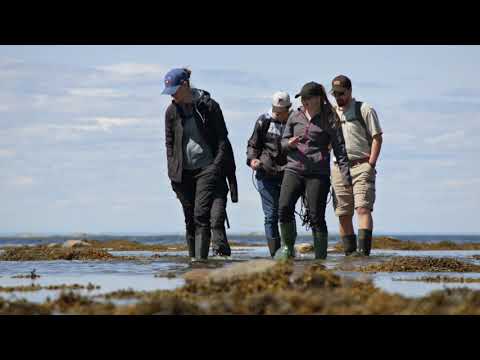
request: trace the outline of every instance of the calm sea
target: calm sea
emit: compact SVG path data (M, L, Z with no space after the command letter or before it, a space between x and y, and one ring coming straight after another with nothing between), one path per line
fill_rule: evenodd
M65 235L43 236L33 236L29 237L19 236L0 236L0 247L8 246L33 245L60 243L70 239L79 239L104 241L118 239L134 241L146 244L167 244L184 243L184 235L93 235ZM449 241L457 243L476 242L480 242L480 235L456 235L434 234L374 234L374 236L387 236L403 240L408 240L420 242L434 242ZM229 234L229 241L251 244L266 244L264 236L256 234L252 235L246 234ZM311 235L299 235L296 242L311 242ZM339 240L339 236L335 234L330 235L330 242L335 242Z

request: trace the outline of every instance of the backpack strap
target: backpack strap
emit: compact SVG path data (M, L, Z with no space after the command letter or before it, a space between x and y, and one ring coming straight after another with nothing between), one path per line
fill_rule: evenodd
M263 140L266 137L268 130L270 126L271 118L266 116L264 116L261 121L261 132Z
M369 131L368 130L365 119L363 117L361 111L361 107L363 103L364 102L356 101L355 104L355 114L356 120L358 120L363 128L364 128L369 146L371 146L373 139L372 141L372 137Z

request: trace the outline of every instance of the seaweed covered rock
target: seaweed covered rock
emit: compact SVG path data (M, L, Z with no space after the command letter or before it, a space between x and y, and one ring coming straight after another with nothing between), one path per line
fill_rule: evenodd
M455 243L451 241L431 242L418 242L410 240L402 240L391 237L375 237L372 241L372 248L375 249L407 250L475 250L480 250L480 243ZM335 252L343 252L343 246L341 242L339 242L334 246Z
M296 251L300 253L309 253L314 251L314 249L313 244L306 243L302 243L295 246Z
M35 246L31 247L27 246L22 247L8 248L2 253L0 255L0 261L26 261L49 260L105 260L112 259L113 255L102 249L88 248L65 248L61 247L59 248L40 245L42 246Z
M67 248L88 247L92 245L91 244L85 241L79 240L68 240L63 243L62 247Z
M383 263L370 264L359 268L358 271L365 272L480 272L480 266L460 261L455 259L449 258L419 257L394 257L394 258Z

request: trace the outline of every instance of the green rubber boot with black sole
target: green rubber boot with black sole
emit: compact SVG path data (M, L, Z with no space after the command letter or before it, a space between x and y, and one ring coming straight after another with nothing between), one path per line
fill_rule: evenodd
M274 259L279 260L287 260L295 257L295 253L294 246L296 238L296 225L294 221L289 223L280 223L281 246L276 253Z

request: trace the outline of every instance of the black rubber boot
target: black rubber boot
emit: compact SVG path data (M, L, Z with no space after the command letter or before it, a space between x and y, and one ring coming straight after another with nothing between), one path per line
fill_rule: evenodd
M313 239L314 241L314 245L315 259L324 259L327 257L328 239L328 233L321 232L317 230L312 230Z
M205 260L209 257L208 256L210 245L210 229L206 228L197 229L195 235L195 259L198 260Z
M367 256L371 255L370 254L372 243L372 230L366 229L359 229L358 232L358 245L359 251L362 255Z
M267 242L270 254L272 258L276 255L275 254L280 247L281 247L281 242L280 238L267 238Z
M227 238L225 228L212 228L212 240L211 238L212 244L212 251L214 256L231 256L231 251Z
M195 256L195 233L193 232L194 233L187 232L186 235L186 239L189 256L190 258L194 258Z
M347 256L351 255L355 253L357 249L357 242L356 235L354 234L352 235L346 235L341 237L344 249L345 256Z
M276 253L274 258L277 260L287 260L295 257L295 253L294 246L296 238L296 226L294 221L289 223L280 223L281 245L280 249Z

